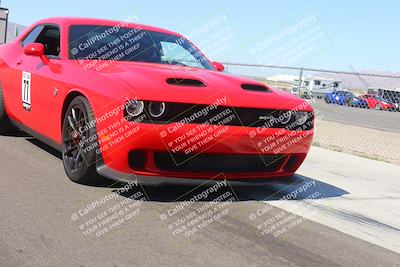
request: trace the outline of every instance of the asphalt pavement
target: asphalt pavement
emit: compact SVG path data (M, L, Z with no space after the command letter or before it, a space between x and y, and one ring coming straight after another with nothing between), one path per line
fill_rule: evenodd
M221 183L217 186L205 184L198 188L185 186L144 187L134 183L121 190L120 185L101 180L97 186L84 186L71 182L64 173L59 153L32 138L23 136L0 136L0 201L1 205L0 228L0 266L239 266L397 266L400 261L399 238L399 186L396 177L400 167L314 147L295 178L264 186L236 187ZM217 195L222 202L212 202Z
M320 99L310 101L312 105L321 119L345 124L369 128L385 131L400 133L400 112L395 112L371 109L367 109L330 104L325 103L325 101Z

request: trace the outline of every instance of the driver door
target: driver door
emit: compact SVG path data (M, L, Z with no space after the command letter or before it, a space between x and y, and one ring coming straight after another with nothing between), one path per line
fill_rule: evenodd
M39 57L25 55L22 51L21 57L17 63L16 70L19 74L20 80L15 83L20 85L18 96L20 104L20 119L23 124L34 131L54 141L58 141L59 132L53 128L59 126L59 113L56 109L61 109L62 103L60 96L57 98L58 92L63 86L57 80L61 74L54 71L49 65L45 65ZM39 25L20 43L24 46L30 43L42 43L45 48L45 54L52 62L56 63L60 60L59 56L60 50L60 28L56 25Z

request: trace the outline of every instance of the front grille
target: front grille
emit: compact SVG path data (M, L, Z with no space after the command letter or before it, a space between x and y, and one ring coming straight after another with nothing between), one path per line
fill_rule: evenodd
M195 105L191 104L177 103L170 102L166 103L165 114L157 118L153 118L149 115L148 108L150 102L145 101L145 115L141 121L143 123L169 124L170 123L188 123L201 124L254 127L279 128L284 128L292 130L300 128L296 120L296 111L287 110L261 109L249 108L236 108L224 106L213 106L201 104ZM307 112L307 119L301 124L302 130L311 130L313 127L313 116L312 112ZM125 117L129 120L129 115Z
M193 172L191 171L217 173L222 172L233 173L256 172L273 172L279 169L285 157L284 155L242 155L208 154L189 155L181 154L171 154L163 152L156 152L154 155L154 160L158 169L166 171L182 171Z

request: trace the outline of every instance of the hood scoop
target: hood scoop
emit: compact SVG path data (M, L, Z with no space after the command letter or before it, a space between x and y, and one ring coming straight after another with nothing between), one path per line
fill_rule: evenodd
M249 84L242 84L241 87L242 89L251 91L266 92L270 92L270 90L266 87L261 85Z
M170 85L177 86L183 86L200 87L204 87L206 86L202 81L194 79L178 78L169 78L165 81Z

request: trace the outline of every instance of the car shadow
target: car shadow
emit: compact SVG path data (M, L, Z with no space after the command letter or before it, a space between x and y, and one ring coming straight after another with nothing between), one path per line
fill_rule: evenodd
M268 183L252 185L231 185L227 180L227 185L221 187L214 193L200 199L198 197L215 185L215 183L209 184L206 183L200 186L171 185L155 186L149 186L135 187L129 190L122 192L115 190L120 195L128 198L135 194L138 190L143 190L149 201L160 202L174 202L191 201L197 197L197 201L215 201L215 198L229 191L234 197L236 201L257 201L280 200L291 200L320 199L338 197L350 193L335 186L310 178L297 174L288 179L276 180L272 180Z
M62 153L59 151L50 146L35 138L25 134L20 136L25 138L25 140L41 149L62 161ZM101 187L116 188L120 188L124 185L122 184L106 178L99 175L100 176L96 177L95 182L91 183L83 184L82 185L94 187Z
M290 178L270 180L268 183L249 185L238 185L230 184L228 180L226 185L218 189L214 194L209 194L206 198L202 197L199 201L213 201L218 194L222 194L228 191L234 196L236 201L257 201L278 200L282 199L291 200L303 200L308 198L317 199L332 198L348 194L350 193L332 185L301 175L297 174ZM129 198L139 190L144 191L148 201L163 202L174 202L189 201L200 194L213 186L216 182L205 183L199 186L187 185L175 185L169 184L158 186L140 186L129 190L125 190L121 193L118 189L123 187L124 184L107 179L103 177L99 177L94 184L86 184L87 186L98 187L108 187L122 196ZM41 149L62 160L61 152L34 138L22 132L20 132L13 136L24 137L27 141Z
M22 138L32 137L26 133L22 131L17 130L15 131L14 131L10 133L2 133L1 136L10 137L24 137Z
M62 156L61 152L51 147L44 143L33 137L28 136L26 139L26 141L27 141L41 149L47 152L53 156L61 160L62 160Z

